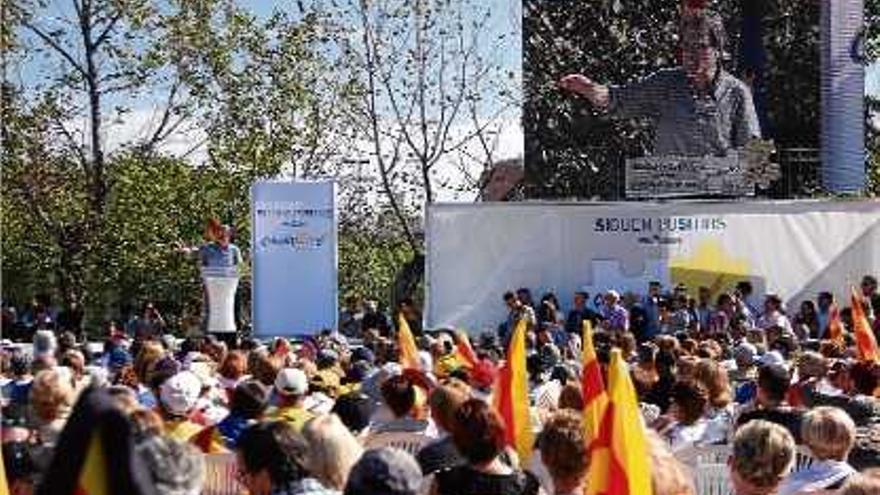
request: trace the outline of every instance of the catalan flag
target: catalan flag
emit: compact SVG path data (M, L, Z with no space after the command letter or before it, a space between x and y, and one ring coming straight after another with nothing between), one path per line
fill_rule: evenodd
M859 358L864 361L869 361L880 362L880 352L878 349L876 339L865 313L864 307L855 288L851 288L851 305L854 335L856 340Z
M190 437L189 442L199 448L203 453L208 454L224 453L229 451L225 447L225 443L216 425L212 425L202 429L201 431Z
M113 494L152 495L156 493L145 461L135 454L133 434L129 420L113 403L112 399L104 389L91 388L84 391L77 402L55 448L55 455L38 489L38 495L109 495Z
M830 316L828 326L828 338L840 342L844 342L844 329L840 314L840 310L838 305L835 301L830 308Z
M594 347L592 326L589 320L584 320L583 325L582 352L582 370L581 381L584 404L584 421L588 446L598 435L599 429L608 401L601 369Z
M417 348L412 333L408 324L402 313L398 315L398 321L397 338L399 350L399 361L403 368L417 369L421 369Z
M631 380L628 368L618 348L612 351L609 369L609 385L608 390L609 402L604 414L598 435L591 445L591 459L589 479L586 493L604 495L652 495L650 453L634 387Z
M456 353L463 364L466 368L471 369L477 366L479 360L472 346L468 336L464 331L459 330L455 332Z
M528 376L526 368L526 320L520 319L515 326L508 348L505 362L499 373L498 383L493 393L493 403L505 422L505 438L506 444L514 448L519 458L520 465L527 465L533 449L533 433L530 420L528 389Z

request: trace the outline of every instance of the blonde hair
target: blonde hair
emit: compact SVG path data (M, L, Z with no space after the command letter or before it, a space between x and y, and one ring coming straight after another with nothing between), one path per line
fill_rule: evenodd
M795 452L795 442L791 434L782 426L763 420L752 420L737 430L734 439L730 467L745 481L760 488L775 488L788 472L793 464Z
M852 476L843 487L838 495L876 495L880 494L880 468L871 468L862 473Z
M64 378L60 372L54 369L41 370L35 377L30 392L30 402L36 417L45 421L51 421L62 415L62 411L72 405L74 398L74 392L70 380Z
M696 380L705 386L709 394L709 402L712 407L721 409L726 407L732 402L731 389L727 371L723 369L719 363L711 359L704 358L699 361L696 366L694 376Z
M455 412L464 402L470 398L470 387L462 381L457 379L451 379L442 385L435 388L430 394L428 398L428 404L431 410L433 419L444 429L450 431L454 422Z
M150 384L155 370L155 366L163 357L165 352L161 344L155 341L148 340L144 342L133 363L135 373L140 383L145 384Z
M686 469L670 450L668 443L659 436L655 430L647 429L646 431L651 459L651 478L654 495L695 495L691 477Z
M855 442L856 427L852 418L843 410L835 407L821 406L808 411L804 416L801 431L803 442L807 445L814 456L821 460L836 460L841 461L846 459Z
M329 414L316 417L306 423L302 432L310 447L306 463L309 472L324 485L332 489L343 490L346 484L348 475L352 467L361 456L363 449L358 441L335 414Z

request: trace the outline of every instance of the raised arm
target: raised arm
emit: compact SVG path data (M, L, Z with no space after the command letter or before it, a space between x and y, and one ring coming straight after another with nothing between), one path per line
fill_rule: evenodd
M563 89L585 98L589 100L595 107L604 110L608 108L610 100L609 90L608 86L597 83L582 74L570 74L563 77L559 82L559 86Z

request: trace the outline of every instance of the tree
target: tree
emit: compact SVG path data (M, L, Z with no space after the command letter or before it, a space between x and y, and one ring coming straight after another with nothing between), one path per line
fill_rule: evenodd
M429 205L437 199L438 190L452 186L450 175L474 165L481 170L491 166L495 149L492 137L501 124L500 120L516 102L516 92L510 88L516 76L495 58L513 41L510 33L492 32L491 25L501 13L491 11L491 6L468 0L439 1L435 0L350 0L340 18L350 22L349 36L342 38L342 50L357 91L351 121L368 147L365 151L376 168L381 194L411 252L411 257L395 281L394 300L412 294L421 279L424 260L422 243L415 220L419 218L423 205Z

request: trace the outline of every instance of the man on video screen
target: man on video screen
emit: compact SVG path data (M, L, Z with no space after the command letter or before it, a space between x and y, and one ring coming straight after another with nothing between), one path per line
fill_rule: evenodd
M742 148L751 139L760 137L759 125L750 90L747 85L724 70L720 63L725 51L726 38L722 22L717 15L702 9L686 9L679 25L681 67L662 69L640 80L620 86L609 86L598 83L581 74L573 74L563 77L559 83L562 88L586 98L596 107L622 118L647 117L653 121L655 129L654 155L702 156L725 156L728 150Z

